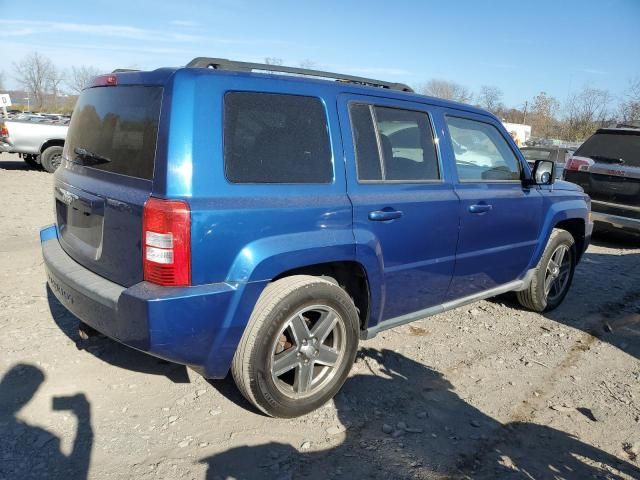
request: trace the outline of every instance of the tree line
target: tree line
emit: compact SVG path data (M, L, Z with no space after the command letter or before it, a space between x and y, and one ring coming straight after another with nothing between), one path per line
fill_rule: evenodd
M640 76L629 80L627 89L616 98L607 90L586 86L571 95L563 102L543 91L518 107L506 106L503 101L503 93L500 88L490 85L481 86L476 94L463 85L445 79L431 79L418 89L420 93L445 99L474 104L491 112L506 122L528 124L532 126L532 135L541 138L558 138L571 141L581 141L599 127L617 123L630 123L640 121ZM78 95L101 72L97 67L83 65L65 70L60 69L48 58L35 51L12 65L13 77L29 96L33 110L71 111ZM263 60L266 64L282 65L282 58L268 57ZM311 60L304 60L299 66L305 68L314 68L316 63ZM0 91L7 74L0 71Z
M424 94L465 103L472 103L491 112L504 121L512 123L521 123L531 125L533 136L543 138L553 138L571 141L582 141L598 128L618 123L631 124L640 122L640 76L629 80L627 89L617 99L607 90L586 86L576 92L571 93L562 104L558 99L542 91L519 107L508 107L503 102L503 93L497 86L483 85L476 94L467 88L455 82L438 79L433 79L424 84L419 91Z

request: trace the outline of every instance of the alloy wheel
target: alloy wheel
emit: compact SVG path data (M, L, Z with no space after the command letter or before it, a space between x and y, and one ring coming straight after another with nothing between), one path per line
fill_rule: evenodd
M280 392L291 398L300 398L310 396L321 390L335 377L344 358L346 335L344 319L333 309L324 305L313 305L299 310L286 321L273 343L270 368L272 379Z
M546 268L545 275L544 290L548 302L552 303L562 295L568 286L571 272L572 260L572 254L569 246L562 244L556 248L550 258Z

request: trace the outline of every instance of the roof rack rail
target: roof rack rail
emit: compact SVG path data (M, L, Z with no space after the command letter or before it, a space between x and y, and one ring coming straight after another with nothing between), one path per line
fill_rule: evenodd
M141 70L133 69L116 69L111 72L112 73L119 73L132 72L136 72Z
M414 92L407 84L388 82L368 78L341 74L311 69L291 67L270 64L243 62L218 58L200 57L196 57L185 66L188 68L207 68L219 70L249 72L256 71L266 71L308 76L331 79L341 82L358 84L408 92Z

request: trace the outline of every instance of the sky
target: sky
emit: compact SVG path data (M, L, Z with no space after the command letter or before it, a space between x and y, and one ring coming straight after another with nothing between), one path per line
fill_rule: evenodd
M315 68L407 83L417 89L431 78L452 80L477 92L481 85L495 85L504 92L503 103L518 108L542 90L561 100L585 86L607 89L615 96L622 95L632 77L640 77L640 0L484 0L415 1L279 0L263 1L235 0L109 0L0 0L0 66L8 88L17 87L11 65L33 51L45 55L62 69L88 64L107 72L117 68L151 69L183 65L198 55L261 62L266 57L276 57L292 67L311 60Z

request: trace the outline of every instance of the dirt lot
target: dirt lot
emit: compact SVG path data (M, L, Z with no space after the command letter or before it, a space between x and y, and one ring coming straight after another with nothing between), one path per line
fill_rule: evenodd
M640 478L640 247L633 239L602 237L593 242L577 271L571 292L560 309L544 316L520 310L509 295L493 299L386 332L361 345L361 352L345 386L334 402L305 417L293 420L273 420L254 411L237 392L231 380L208 382L180 366L163 362L101 337L81 342L77 334L77 321L47 293L38 238L39 227L52 222L51 175L29 169L15 156L0 153L0 191L3 199L0 227L0 479L47 478L79 479L214 478Z

